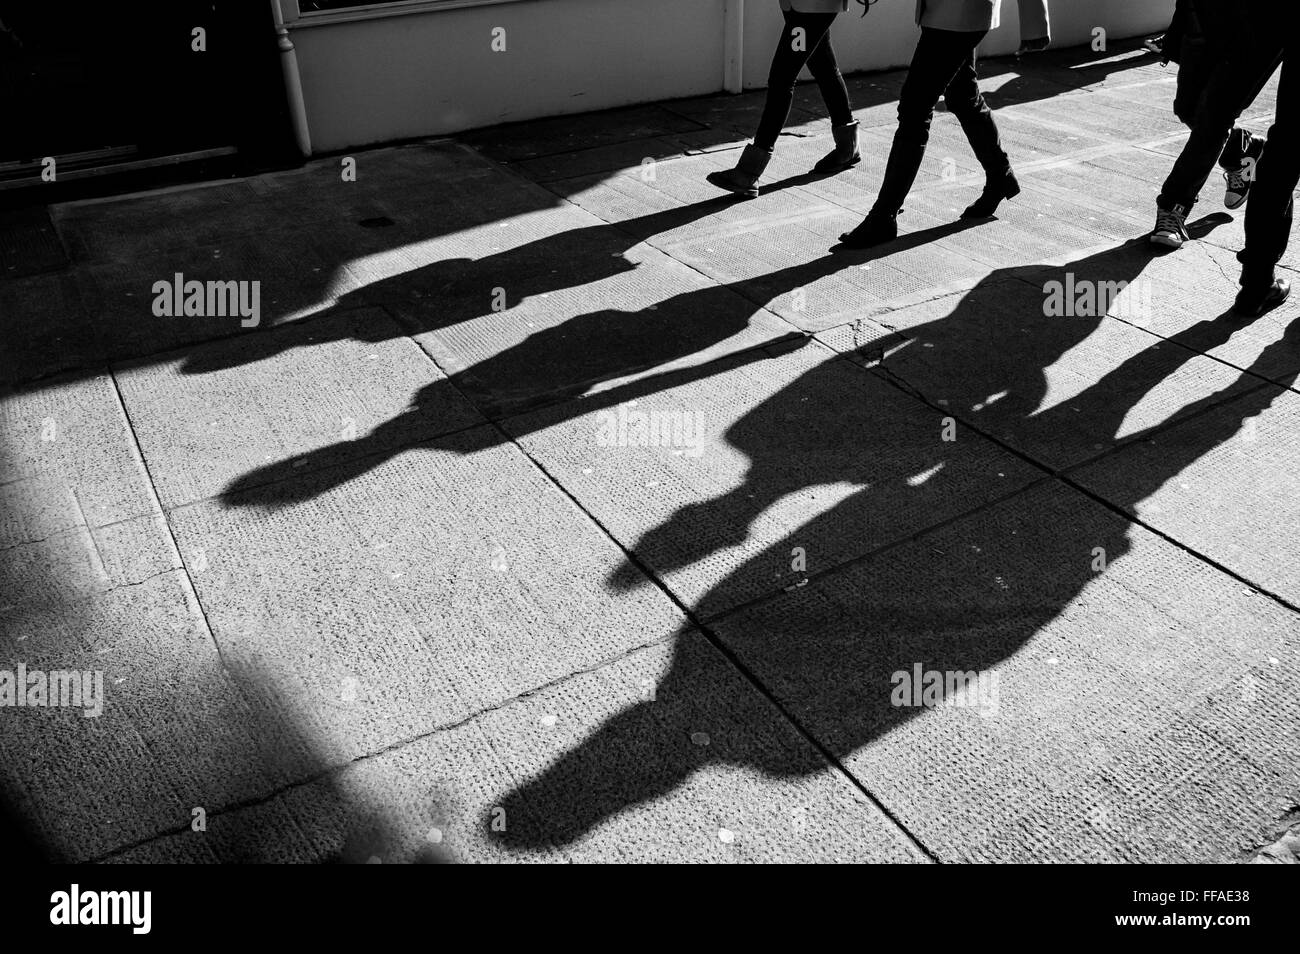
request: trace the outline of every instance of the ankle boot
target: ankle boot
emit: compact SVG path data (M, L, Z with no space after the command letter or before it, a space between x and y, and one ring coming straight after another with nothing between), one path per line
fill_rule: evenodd
M897 131L887 162L881 186L872 209L872 217L894 218L900 212L920 170L925 152L925 145L903 136Z
M1247 276L1243 273L1243 285L1235 300L1233 312L1240 317L1257 318L1284 303L1291 294L1291 283L1284 279L1273 279L1266 284L1244 284Z
M1021 189L1013 171L1009 168L1002 174L989 176L981 197L960 215L963 220L994 217L1001 200L1013 198L1019 194Z
M835 174L858 164L861 160L858 131L860 124L856 120L847 124L834 126L832 130L835 146L832 152L819 161L814 167L814 172L822 174Z
M708 181L718 187L753 199L759 195L758 181L766 169L772 157L772 152L751 143L745 147L736 167L732 170L712 172L706 177Z
M893 240L898 237L897 216L877 212L873 209L862 222L853 230L840 236L841 244L851 248L870 248Z

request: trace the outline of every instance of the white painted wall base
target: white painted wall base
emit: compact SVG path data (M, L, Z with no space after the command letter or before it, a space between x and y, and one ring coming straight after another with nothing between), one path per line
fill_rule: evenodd
M297 53L312 148L322 153L391 140L446 134L501 123L730 90L763 88L781 18L777 0L531 0L386 15L329 23L302 18L288 23ZM852 13L840 18L833 35L845 72L905 67L917 39L913 0L881 0L864 19ZM1157 31L1170 20L1174 0L1050 0L1056 45L1087 43L1095 27L1104 26L1112 40ZM1019 43L1015 0L1004 0L1003 24L984 44L986 54L1011 53ZM493 51L495 29L504 28L505 51Z

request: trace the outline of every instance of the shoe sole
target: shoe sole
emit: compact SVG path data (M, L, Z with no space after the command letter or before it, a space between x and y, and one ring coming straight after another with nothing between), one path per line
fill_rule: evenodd
M857 241L850 239L849 233L845 233L840 236L840 244L844 247L852 249L866 249L875 248L892 242L897 240L897 235L870 242Z
M718 188L731 194L748 198L757 198L761 191L756 187L749 189L738 189L728 184L717 181L711 176L706 176L706 181Z
M861 155L850 161L827 168L819 168L815 166L812 170L814 174L830 175L837 174L859 165L862 161Z
M1150 243L1163 247L1174 249L1179 249L1185 244L1185 240L1173 235L1155 234L1151 234L1149 238Z
M969 207L959 215L959 221L973 221L990 220L996 218L998 209L1003 202L1013 200L1021 194L1022 188L1017 184L1009 191L1004 192L998 200L994 210L990 212L979 211L973 206Z
M1235 210L1240 208L1247 202L1247 195L1242 195L1235 199L1230 195L1225 195L1224 202L1225 207L1229 210Z

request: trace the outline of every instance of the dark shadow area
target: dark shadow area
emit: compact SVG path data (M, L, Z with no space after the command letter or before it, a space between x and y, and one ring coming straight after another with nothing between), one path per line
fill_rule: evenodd
M1133 523L1057 481L1044 480L1014 498L905 544L885 557L854 561L781 597L709 624L791 715L842 761L922 710L891 705L891 675L920 663L930 671L985 671L1010 657L1061 615L1086 587L1130 553ZM1208 318L1169 341L1157 340L1107 371L1075 397L1039 411L1048 391L1047 368L1113 318L1044 318L1040 281L1072 271L1077 281L1138 281L1150 253L1139 241L1051 270L1014 270L1021 283L989 281L966 296L950 314L871 345L867 355L905 390L947 403L961 425L1077 457L1095 456L1096 435L1109 435L1103 450L1112 450L1126 415L1144 396L1202 352L1223 343L1244 325L1230 314ZM634 544L637 557L657 573L706 561L722 547L744 538L758 514L782 496L812 485L848 481L863 488L732 572L693 608L704 619L720 609L713 598L740 577L788 569L793 547L819 554L837 537L861 535L864 553L892 541L881 537L882 515L915 509L915 498L935 500L953 492L943 483L967 436L944 444L936 417L933 433L874 440L890 431L888 420L863 427L858 454L841 440L829 447L799 421L809 407L834 415L843 397L841 358L834 356L735 422L724 438L751 460L743 485L710 501L686 506ZM740 764L780 778L809 772L776 748L731 759L725 739L691 753L693 701L717 692L700 657L714 651L682 632L672 667L649 700L620 712L542 775L523 785L503 803L513 824L500 838L512 845L567 844L622 810L664 795L709 762ZM1156 427L1163 431L1176 421L1176 439L1132 460L1110 504L1129 511L1191 463L1237 434L1243 422L1267 408L1279 391L1248 371L1218 392L1193 401ZM1294 321L1253 367L1270 368L1300 355L1300 321ZM648 584L630 565L609 581L619 589ZM1154 429L1126 436L1125 442L1142 442ZM1105 570L1094 569L1097 547L1105 553ZM919 486L905 476L932 472Z
M782 673L777 695L837 756L853 752L914 713L888 706L888 674L918 661L939 669L981 669L1005 659L1060 613L1094 576L1089 567L1092 548L1103 545L1112 563L1127 552L1130 523L1108 512L1083 518L1046 496L1035 507L1003 518L989 517L978 563L931 561L899 570L872 560L850 571L862 577L836 620L809 602L796 613L812 636L759 619L747 629L736 650L756 670ZM645 309L592 311L545 330L418 393L406 414L353 441L249 473L226 490L227 506L281 506L336 487L402 450L402 436L441 402L441 391L505 394L504 412L562 403L631 374L651 376L576 400L558 414L582 415L773 354L761 347L699 367L651 372L705 351L749 327L757 305L839 271L979 224L956 223L914 233L878 250L831 255L754 280L686 292ZM962 422L994 434L1019 433L1026 439L1049 434L1114 433L1136 401L1200 351L1226 340L1238 326L1228 315L1205 321L1173 343L1154 345L1110 371L1077 398L1039 414L1049 366L1094 331L1101 319L1050 319L1000 306L1006 288L1021 285L1040 302L1041 268L995 272L942 320L899 334L882 367L913 393L947 399ZM871 538L877 513L904 508L911 495L945 493L942 468L921 490L901 478L943 465L953 448L938 442L891 443L892 459L847 456L789 421L809 406L827 408L835 359L819 366L736 422L725 438L752 461L743 489L683 509L636 544L637 554L659 572L704 561L730 540L743 537L765 506L808 485L848 480L869 486L734 571L736 578L788 564L790 549L854 527ZM448 260L365 287L304 323L238 336L220 350L209 341L188 343L185 373L208 373L268 358L300 344L303 330L319 331L311 346L330 342L330 319L367 306L382 306L404 326L348 335L368 342L440 329L490 315L493 288L507 286L510 307L529 297L582 286L635 268L622 254L643 239L695 222L735 200L724 196L698 205L548 237L499 255ZM686 777L683 762L643 756L645 739L668 732L690 740L689 700L711 692L699 654L714 653L705 643L684 640L654 702L633 707L598 729L589 741L510 797L508 844L568 843L615 813L670 790ZM1119 504L1136 504L1182 468L1233 435L1242 421L1266 407L1274 392L1247 373L1233 387L1182 409L1182 418L1236 397L1232 415L1194 418L1181 426L1186 439L1131 477ZM320 860L357 861L416 852L414 860L444 860L406 845L386 807L364 803L322 780L318 818L334 828ZM283 837L248 814L230 820L223 850L230 860L273 860ZM1067 265L1079 280L1119 281L1139 278L1147 253L1134 245ZM275 743L310 777L329 765L305 729L289 724ZM12 827L21 853L44 854L42 839L0 815L0 838ZM807 774L821 767L756 757L755 766L774 775ZM1028 82L990 99L999 105L1052 94ZM730 539L699 534L699 513L732 530ZM695 766L727 758L725 744L696 752ZM630 567L608 581L615 588L644 584ZM33 285L19 303L36 309L46 289ZM306 278L292 301L309 301L319 279ZM1296 351L1297 325L1270 350ZM437 796L418 810L437 822ZM369 252L385 247L382 233L372 232ZM708 595L694 609L707 616L715 601ZM798 186L810 178L795 177L767 190ZM303 467L322 468L307 485ZM1003 597L995 580L1015 581Z
M53 863L55 859L49 853L40 834L31 822L10 809L5 801L0 798L0 843L5 846L6 860L17 865L32 865Z
M20 814L3 796L4 789L15 784L13 764L0 781L0 834L8 856L21 862L62 864L127 860L134 863L185 862L362 864L366 863L441 864L453 861L443 845L431 843L426 834L436 827L447 832L458 823L437 780L408 775L378 796L370 786L344 783L338 757L329 755L311 728L306 704L320 706L321 698L305 700L300 713L284 703L284 689L294 683L273 682L263 670L244 670L237 687L250 701L277 698L283 704L260 712L264 720L252 728L257 741L236 752L229 744L230 727L215 721L196 731L194 725L170 727L173 733L185 735L159 743L160 755L189 745L188 752L224 753L218 764L168 762L165 770L176 773L160 787L157 774L123 775L112 780L112 799L94 790L95 773L140 763L108 763L101 750L80 766L77 782L84 790L52 794L42 778L26 800L28 811ZM42 712L34 715L43 722L6 730L3 741L32 747L46 759L88 746L104 746L107 733L94 731L74 713ZM122 816L135 799L147 799L166 789L165 817L175 819L144 841L119 845L108 855L91 856L92 849L139 827L137 819ZM146 719L104 727L116 738L149 737L166 730ZM114 719L114 706L139 720L141 708L132 700L116 701L110 693L102 720ZM157 697L164 713L193 707L191 697ZM196 796L189 770L209 779L206 797ZM206 811L200 823L191 814L196 804ZM150 806L149 819L161 818L158 806Z
M698 354L746 330L760 307L755 302L772 300L843 270L980 225L973 221L958 221L905 235L889 245L870 250L841 252L753 279L685 292L638 311L607 309L586 313L535 333L510 348L420 390L408 411L365 435L257 469L234 481L221 496L226 506L281 506L316 496L357 477L408 449L402 438L418 430L421 422L446 404L448 388L478 396L481 407L502 395L496 413L519 413L542 406L556 407L556 413L547 416L547 426L557 423L557 415L580 416L713 374L732 363L725 359L655 374L589 395L591 388L634 374L643 374ZM804 336L794 332L772 337L745 351L737 360L761 360L769 355L759 344L779 347ZM472 302L490 293L487 283L499 280L501 262L478 276ZM512 419L510 429L515 438L528 432L529 423ZM559 262L563 252L551 247L542 261ZM299 480L304 468L313 474L311 482ZM457 312L449 300L444 314ZM237 357L247 361L246 348Z
M383 253L458 229L480 226L561 204L562 198L537 191L513 196L478 193L471 197L448 192L446 222L436 229L427 221L410 221L393 208L394 229L358 228L350 234L336 222L320 247L326 259L324 268L287 270L284 264L266 260L270 249L239 259L214 260L207 247L179 248L159 263L167 278L176 270L199 281L264 276L262 330L245 333L227 318L154 318L144 291L133 291L134 302L109 280L101 292L96 281L76 282L76 289L45 280L0 283L0 311L21 318L13 332L14 346L0 355L0 383L15 385L57 372L83 369L110 361L142 359L173 350L194 351L218 340L252 338L323 300L331 282L358 256ZM751 134L764 97L761 89L737 97L713 96L675 102L664 107L647 106L512 125L468 133L458 138L494 157L511 163L532 156L620 145L640 154L673 131L671 126L643 128L639 114L652 109L668 111L689 125L690 142L664 156L734 141L737 133ZM1024 74L988 97L995 106L1058 95L1070 85L1033 76L1052 72L1052 63L1106 59L1084 47L1077 50L1052 51L1025 62ZM527 255L522 250L517 256L479 263L457 260L429 267L427 294L446 288L448 296L497 265L519 265ZM855 109L862 111L895 100L905 72L894 71L850 77ZM161 206L149 208L147 222L123 222L125 230L155 227L160 217L185 215L193 229L213 232L212 242L231 238L221 232L226 210L210 209L214 221L205 221L205 212L187 208L180 214ZM296 198L269 212L268 222L301 222L304 210ZM650 216L640 225L619 223L646 237L673 225L674 216L666 213L660 225ZM568 285L558 276L554 287L574 287L612 271L589 269L585 273L574 264ZM822 115L815 89L801 87L797 103L806 115ZM450 303L463 316L489 314L491 305L481 297L471 307ZM338 199L373 204L375 196L362 190ZM1144 63L1140 60L1106 64L1098 69L1119 70ZM572 235L574 263L582 259L582 238ZM766 191L796 186L812 177L795 177ZM487 288L505 283L514 299L513 281L496 275ZM365 303L369 297L364 289L349 297L349 303ZM421 294L425 308L441 308L441 302ZM416 316L412 325L429 328L431 319ZM591 170L595 178L612 173L613 168ZM375 217L358 209L358 223ZM401 190L405 182L393 180L390 187ZM416 279L406 291L420 292Z
M384 306L399 322L363 339L372 342L435 331L507 311L530 299L568 289L575 289L635 270L639 266L625 258L628 251L651 237L702 220L742 200L722 194L717 198L619 222L572 229L477 259L465 258L448 259L375 282L339 298L333 306L313 315L313 348L344 337L321 327L329 317L367 306ZM182 374L205 374L266 359L295 347L303 338L297 323L238 338L239 348L197 350L181 365ZM810 176L798 176L768 186L769 193L811 182Z
M640 311L608 309L586 313L527 336L523 341L419 391L407 411L360 437L262 467L234 481L222 495L227 506L283 506L313 496L352 480L408 448L411 435L426 430L456 390L468 395L491 416L513 415L574 400L566 412L576 417L716 373L727 363L666 371L589 395L590 390L610 381L647 372L696 355L746 330L764 304L839 272L903 252L980 225L980 221L960 220L907 234L871 250L853 250L837 245L834 254L752 279L681 293ZM384 302L393 310L405 313L402 305L434 295L442 306L435 314L426 306L414 312L423 323L391 334L416 334L479 317L502 274L515 276L511 286L521 300L634 267L607 249L616 238L626 247L646 236L684 224L735 200L724 198L629 221L626 232L607 225L569 232L482 260L441 263L369 287L362 293L367 303ZM194 373L210 372L226 361L240 364L263 359L302 341L291 327L270 332L221 350L210 348L193 357L184 368ZM971 295L1012 278L1036 275L1036 265L993 272ZM1227 217L1216 213L1188 225L1193 236L1204 236ZM1145 261L1150 253L1145 243L1135 243L1130 252ZM527 433L527 422L511 421L511 432L517 437ZM767 352L749 348L743 360L762 360ZM344 314L362 302L341 301L336 309ZM332 327L346 333L355 326L337 321ZM776 347L797 332L767 340ZM316 475L310 483L297 479L305 470ZM1093 275L1088 281L1127 281ZM317 334L310 346L332 339Z
M135 860L269 862L295 861L441 863L450 855L424 836L433 828L451 829L447 791L402 762L387 774L401 783L381 795L337 771L348 762L322 729L322 712L331 706L355 709L365 701L340 701L339 687L317 680L304 691L304 679L268 654L242 655L240 645L222 659L201 630L197 607L185 603L179 569L136 568L139 575L104 573L122 557L111 545L101 552L90 527L59 531L44 539L27 539L11 525L0 553L0 652L0 842L7 860L30 864L100 862L126 852ZM59 479L50 471L23 474L7 486L3 506L30 514L32 500L57 496ZM59 698L55 673L100 672L97 706L75 689ZM0 433L0 461L10 479L24 450L12 434ZM192 830L195 807L207 812L205 829ZM29 701L17 706L14 686Z

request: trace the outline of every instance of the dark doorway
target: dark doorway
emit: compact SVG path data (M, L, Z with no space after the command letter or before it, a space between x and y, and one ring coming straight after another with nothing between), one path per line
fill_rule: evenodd
M130 3L88 2L84 0L0 0L0 96L6 118L0 137L0 182L39 178L46 157L55 157L58 178L83 178L118 169L162 169L183 162L223 160L228 164L256 167L275 164L293 153L270 5L262 0L134 0Z

